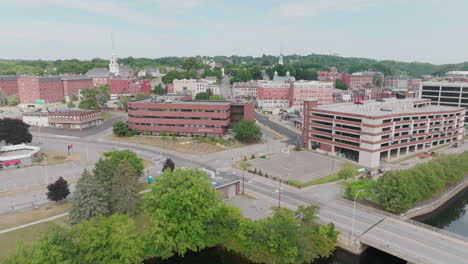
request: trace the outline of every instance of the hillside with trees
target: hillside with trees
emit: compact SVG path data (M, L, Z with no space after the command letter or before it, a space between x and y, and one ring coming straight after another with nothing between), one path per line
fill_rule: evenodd
M318 70L326 70L330 67L337 67L338 71L351 73L371 68L376 71L380 71L387 75L405 75L419 77L426 74L441 75L448 71L457 70L468 70L468 62L439 65L421 62L405 62L389 60L378 60L366 58L344 57L329 55L312 54L308 55L299 55L293 54L284 56L284 69L288 68L292 75L299 79L314 80L314 73ZM201 69L209 70L208 65L202 64L204 60L212 61L223 64L226 74L231 74L236 82L254 79L261 79L263 69L269 69L277 64L278 56L263 55L259 57L246 56L184 57L140 58L127 57L118 59L118 63L130 66L137 70L145 68L156 68L165 66L182 68L187 71L183 73L172 72L167 81L176 77L189 77L194 76L196 70ZM6 75L23 74L30 75L34 74L39 75L62 74L66 73L83 74L90 69L96 67L107 67L108 63L107 59L96 58L89 60L79 60L75 59L50 61L44 60L0 60L0 75ZM220 75L219 67L206 75L212 74L216 76ZM278 73L282 75L282 69Z

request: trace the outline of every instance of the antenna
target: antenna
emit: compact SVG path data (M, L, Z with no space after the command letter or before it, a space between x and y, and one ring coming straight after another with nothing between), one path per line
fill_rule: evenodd
M111 32L111 36L112 50L114 53L115 49L115 45L114 34L115 33Z

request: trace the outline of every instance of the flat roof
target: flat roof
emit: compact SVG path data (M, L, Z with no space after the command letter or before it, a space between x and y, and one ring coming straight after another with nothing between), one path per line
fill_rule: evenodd
M399 114L410 113L444 112L446 111L463 110L466 108L459 107L430 105L422 107L412 107L416 101L417 102L430 101L430 99L402 99L390 98L385 100L385 102L369 101L363 101L363 104L356 104L352 102L346 103L341 103L325 105L319 105L316 109L321 110L349 114L354 114L368 116L383 116Z
M445 86L468 86L468 82L459 82L441 81L425 81L421 83L423 86L426 85Z
M184 100L180 99L188 96L186 96L161 96L157 99L151 97L140 100L135 100L130 102L135 103L145 103L166 104L193 104L204 105L208 104L213 105L213 104L222 105L227 105L231 104L231 101L205 100ZM170 100L171 101L166 101L166 100Z

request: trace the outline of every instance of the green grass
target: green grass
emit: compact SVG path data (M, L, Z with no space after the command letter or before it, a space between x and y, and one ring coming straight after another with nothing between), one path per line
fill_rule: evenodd
M332 174L318 179L307 182L300 182L296 180L286 180L285 183L295 187L302 188L311 186L316 185L334 182L342 179L339 174L339 172ZM354 170L355 171L360 168L360 167L350 164L346 164L343 166L348 166ZM356 174L351 177L354 177L356 176L360 173L356 172L354 173Z
M17 243L20 241L24 241L24 246L27 248L31 248L32 244L39 239L40 235L51 227L55 225L68 225L68 217L64 217L50 222L46 222L24 228L14 231L3 234L0 237L0 263L8 256L15 253L17 249Z
M102 113L102 118L105 120L111 119L115 117L115 115L105 112Z
M242 169L246 169L252 166L252 164L251 164L246 161L240 161L239 163L239 167Z

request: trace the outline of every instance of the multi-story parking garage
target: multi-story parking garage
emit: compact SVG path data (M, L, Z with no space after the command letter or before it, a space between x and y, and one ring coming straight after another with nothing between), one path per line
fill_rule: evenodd
M420 94L420 98L430 99L432 104L435 105L449 106L462 107L468 110L468 82L455 82L441 81L439 82L423 82L421 85Z
M381 160L390 161L437 146L463 139L465 109L459 107L431 105L431 100L425 99L386 99L385 103L373 101L361 104L347 103L328 105L317 105L317 100L307 100L304 106L303 146L309 148L315 148L321 151L343 156L353 160L366 167L374 168L379 166Z

